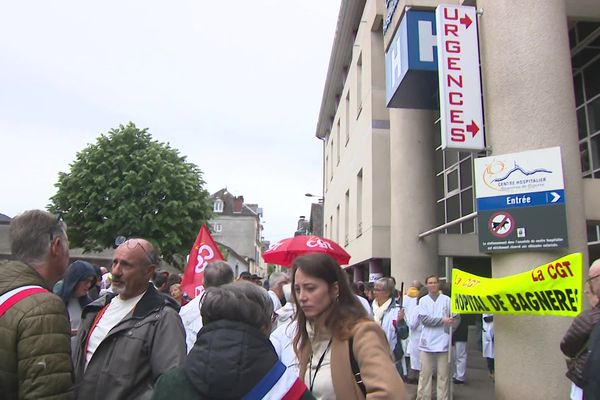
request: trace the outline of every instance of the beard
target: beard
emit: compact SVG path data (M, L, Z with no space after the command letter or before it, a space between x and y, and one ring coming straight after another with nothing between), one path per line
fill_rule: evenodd
M113 282L111 286L112 288L112 292L118 295L119 295L125 290L125 286L124 282L121 281L118 286Z

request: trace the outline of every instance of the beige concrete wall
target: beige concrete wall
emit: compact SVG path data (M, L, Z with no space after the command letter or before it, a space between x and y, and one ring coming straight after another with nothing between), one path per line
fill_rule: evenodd
M340 206L339 223L339 242L352 256L351 263L356 263L374 257L389 257L389 181L389 129L380 129L388 120L388 115L384 105L385 87L384 61L381 35L377 30L373 31L382 16L376 1L369 1L367 5L353 45L353 55L330 133L325 143L325 156L331 161L333 156L333 179L326 184L324 211L324 220L328 227L325 235L334 239L338 236L335 231L338 205ZM362 234L358 235L357 206L357 175L361 169L363 178L362 209ZM357 60L362 56L362 77L361 100L357 96ZM348 190L350 194L348 226L344 226L346 212L345 195ZM340 160L337 164L337 124L340 120ZM349 139L347 143L345 137L347 120L349 124ZM347 93L350 93L349 110L346 104ZM331 154L331 140L335 141ZM333 217L333 231L331 227L331 217ZM345 246L346 235L349 242Z
M432 235L420 240L417 235L436 226L435 199L435 166L433 136L437 131L434 126L434 112L425 110L399 109L390 109L391 195L391 272L397 281L409 282L416 279L423 280L426 275L437 273L437 235Z
M580 19L584 19L596 20L600 18L600 8L598 0L566 0L566 9L567 15L571 18Z
M567 219L570 248L557 252L516 253L492 256L492 276L502 276L518 273L547 262L569 252L586 252L586 241L582 185L572 79L565 7L563 0L532 0L518 6L511 0L478 0L477 5L485 13L479 18L482 79L484 98L487 144L495 155L554 146L561 146L565 183ZM564 377L565 367L558 345L570 322L569 318L498 316L495 321L496 367L496 396L498 400L527 398L554 399L568 398L570 382Z
M600 224L600 209L599 205L600 193L600 179L585 179L583 180L585 211L585 216L586 220L590 223Z
M438 253L440 256L453 257L488 257L488 255L480 252L479 249L479 238L477 234L438 234Z

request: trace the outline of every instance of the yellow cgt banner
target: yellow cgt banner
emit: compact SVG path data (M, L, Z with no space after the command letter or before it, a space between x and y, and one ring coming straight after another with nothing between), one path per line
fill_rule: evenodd
M452 299L451 308L452 313L467 314L489 313L494 314L576 316L582 311L582 253L573 253L538 267L529 271L501 278L484 278L456 269L452 269Z

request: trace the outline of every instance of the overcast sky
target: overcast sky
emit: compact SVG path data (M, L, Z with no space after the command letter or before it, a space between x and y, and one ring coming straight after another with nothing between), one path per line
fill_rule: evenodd
M226 186L233 195L243 195L247 203L256 203L264 209L265 239L273 241L293 235L299 215L309 215L311 200L303 195L308 192L320 195L322 188L322 145L314 134L341 0L169 1L5 1L0 11L0 184L2 188L0 212L11 217L27 209L45 208L54 192L59 171L67 172L77 153L109 130L131 121L141 128L147 128L155 140L169 143L203 170L208 190L212 193Z

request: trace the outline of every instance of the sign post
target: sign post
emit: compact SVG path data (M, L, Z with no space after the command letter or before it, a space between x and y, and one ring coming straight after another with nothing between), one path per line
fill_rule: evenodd
M474 164L480 247L480 251L489 253L498 252L531 251L568 247L565 205L565 196L560 147L544 149L475 159Z

